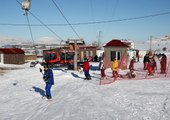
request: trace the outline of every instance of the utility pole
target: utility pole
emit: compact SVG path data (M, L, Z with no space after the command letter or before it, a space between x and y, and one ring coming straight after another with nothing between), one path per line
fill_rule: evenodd
M78 57L77 55L78 53L78 49L79 49L78 45L83 44L84 44L84 43L83 39L68 39L67 43L72 46L70 46L70 49L74 50L74 69L76 72L78 68L76 67L78 66L77 63L78 59L77 61Z
M150 50L152 50L152 36L150 36Z
M74 53L74 71L77 71L77 40L74 40L74 50L75 48Z
M100 47L101 41L101 31L99 31L99 35L98 42L98 47Z

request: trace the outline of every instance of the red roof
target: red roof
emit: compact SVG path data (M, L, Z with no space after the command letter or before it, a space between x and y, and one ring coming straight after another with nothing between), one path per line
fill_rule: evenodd
M0 48L0 52L6 54L24 54L25 53L22 49L18 48Z
M119 47L128 47L128 45L127 45L123 42L121 42L121 40L114 39L112 40L105 45L104 47L112 46Z

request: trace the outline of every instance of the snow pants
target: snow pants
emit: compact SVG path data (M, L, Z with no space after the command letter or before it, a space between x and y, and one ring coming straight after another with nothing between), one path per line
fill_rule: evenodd
M149 65L148 70L149 75L152 75L153 73L152 67L150 66Z
M106 76L105 73L105 69L101 69L101 77L105 77Z
M91 78L91 77L88 70L84 70L84 74L86 78Z
M162 63L161 66L161 73L166 73L166 63Z
M47 97L51 97L51 90L52 84L46 84L45 88L46 94Z
M143 65L144 66L143 69L146 70L147 70L147 62L144 62Z

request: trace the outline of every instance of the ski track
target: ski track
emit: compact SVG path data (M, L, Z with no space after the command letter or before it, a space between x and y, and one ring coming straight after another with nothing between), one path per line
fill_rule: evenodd
M25 120L29 120L36 119L37 117L37 120L39 115L40 117L42 113L45 113L50 103L47 103L50 101L46 101L41 104L43 105L38 105L40 106L36 107L36 111L34 110L35 111L31 113L33 114L31 114L25 118Z

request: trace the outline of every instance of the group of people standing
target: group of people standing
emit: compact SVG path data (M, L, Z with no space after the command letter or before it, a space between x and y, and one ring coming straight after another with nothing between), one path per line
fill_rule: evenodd
M43 79L46 84L45 89L46 97L47 99L51 99L52 98L51 93L51 88L53 84L54 86L54 79L52 70L50 69L48 65L44 65L44 70L43 72L41 68L40 71L41 72L43 73ZM111 67L113 77L128 77L133 78L137 75L134 74L134 66L135 60L136 59L132 58L129 65L129 72L125 75L120 75L118 74L119 64L117 59L115 57L112 62ZM148 55L150 54L146 54L144 57L143 62L143 68L144 70L148 70L149 75L153 75L153 74L157 68L157 64L155 60L155 55L151 57L151 56ZM166 72L167 58L165 54L161 54L161 56L157 56L160 62L160 68L161 72L159 73L165 74ZM85 80L91 80L91 76L89 72L90 68L90 66L89 62L87 58L85 58L83 64L82 68L83 68L84 73L85 77ZM101 77L105 77L106 76L105 71L106 68L103 61L100 66L101 73Z
M143 62L143 66L144 64L143 68L144 70L148 70L149 75L153 75L157 69L157 64L155 60L155 56L149 56L149 54L146 54L144 57Z
M157 69L157 64L155 58L157 57L160 62L160 68L161 72L159 73L164 74L166 73L167 59L167 57L164 53L158 56L158 55L149 56L149 54L147 54L144 56L143 63L143 68L144 70L148 70L149 75L153 75Z
M166 73L167 61L167 57L164 53L159 56L155 55L150 55L149 53L145 55L143 59L143 69L148 71L148 75L154 75L154 74L157 69L157 64L155 58L157 57L160 62L160 68L161 72L159 73L164 74ZM132 78L136 77L134 66L135 62L137 62L133 56L131 60L130 59L129 67L129 71L126 75L122 75L118 74L119 64L117 59L115 57L113 60L111 64L111 68L113 77L126 77L124 76ZM105 65L102 65L101 70L101 77L105 77L106 76L104 72L105 68L103 66Z
M114 78L121 77L125 77L132 78L136 77L134 70L134 65L135 59L132 59L130 63L129 68L130 71L128 72L124 75L118 74L119 67L119 63L117 59L115 58L113 58L113 61L111 63L111 67L110 67L112 71L112 77ZM105 73L106 66L105 66L103 61L102 60L99 66L101 71L101 78L103 78L107 75Z

